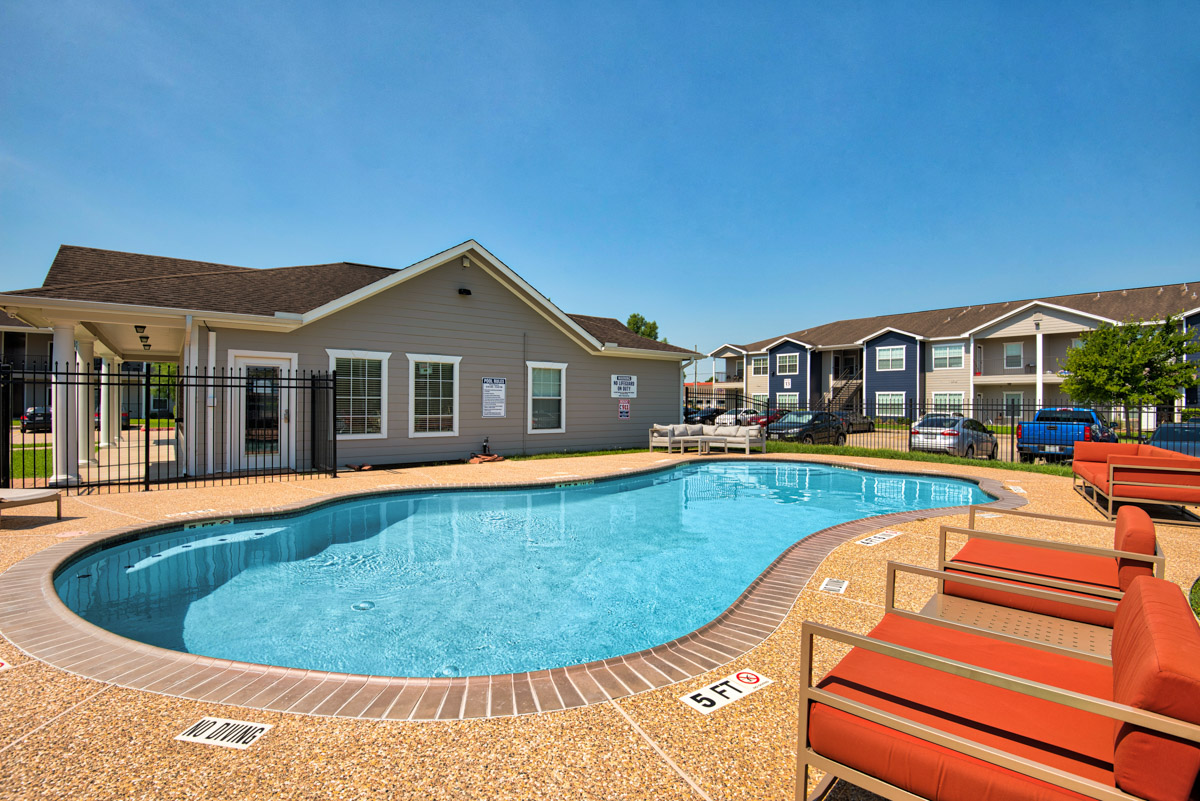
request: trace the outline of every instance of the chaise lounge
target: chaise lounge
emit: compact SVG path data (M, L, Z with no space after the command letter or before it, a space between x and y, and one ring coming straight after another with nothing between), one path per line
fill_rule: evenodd
M976 508L971 509L967 528L941 526L939 536L939 568L950 574L981 576L995 580L988 586L945 580L941 591L950 596L1111 628L1116 604L1135 577L1142 575L1163 576L1165 559L1158 549L1154 525L1147 513L1136 506L1122 506L1113 523L1010 510L988 510L1028 521L1080 525L1110 530L1113 537L1113 549L1085 546L975 529ZM968 541L952 556L948 556L948 535L967 535ZM1062 601L1062 594L1101 602L1085 605ZM1039 590L1036 594L1019 593L996 588L1003 585Z
M984 801L988 799L1141 799L1145 801L1190 801L1200 775L1200 629L1178 585L1148 575L1134 578L1116 611L1110 657L1081 658L1069 649L989 636L953 624L889 612L867 637L807 622L802 629L802 668L806 677L800 708L796 798L804 799L809 765L895 801L918 798L940 801ZM818 638L852 648L818 684L813 684L814 647Z
M1200 506L1200 459L1173 451L1144 444L1125 443L1076 442L1072 464L1074 488L1109 520L1114 520L1114 508L1118 503L1151 504L1178 508L1183 520L1152 516L1154 521L1182 525L1200 526L1200 518L1188 511L1186 506Z
M682 424L666 425L657 424L649 431L649 450L653 451L657 447L665 447L670 454L676 446L681 454L689 447L695 447L698 452L707 452L713 447L719 447L726 452L735 447L749 455L751 447L766 451L766 439L760 426Z
M57 513L57 519L62 520L62 497L61 492L51 489L0 489L0 513L5 509L23 506L52 502L56 503Z

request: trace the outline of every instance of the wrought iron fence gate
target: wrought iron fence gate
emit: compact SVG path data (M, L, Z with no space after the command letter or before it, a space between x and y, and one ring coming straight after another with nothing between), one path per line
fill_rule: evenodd
M0 367L0 488L60 487L74 492L150 490L155 487L249 483L275 477L336 476L337 452L334 419L334 373L263 367L191 371L174 367L113 372L90 370L76 365L30 368L8 364Z

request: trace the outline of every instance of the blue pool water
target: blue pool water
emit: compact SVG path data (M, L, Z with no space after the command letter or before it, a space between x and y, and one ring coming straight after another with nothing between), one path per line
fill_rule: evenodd
M170 531L98 552L69 565L56 579L57 592L70 609L100 627L152 645L220 658L293 667L393 676L457 676L537 670L596 660L652 647L690 632L719 615L788 545L832 524L881 513L987 502L993 499L970 482L771 462L718 462L680 467L672 471L560 489L399 494L331 505L300 516L240 521L203 529Z

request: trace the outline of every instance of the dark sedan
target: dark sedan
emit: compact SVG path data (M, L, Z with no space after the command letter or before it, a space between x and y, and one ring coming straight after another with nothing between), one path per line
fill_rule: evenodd
M20 430L22 433L33 432L51 432L51 415L49 407L28 407L20 419Z
M794 440L806 444L825 444L844 445L846 441L845 429L839 418L829 412L793 411L784 415L775 422L767 426L768 438Z
M1200 424L1193 422L1181 424L1171 423L1160 425L1149 439L1148 444L1192 456L1200 456Z
M841 412L833 412L842 422L847 433L875 432L875 423L873 419L864 415L854 412L843 411Z

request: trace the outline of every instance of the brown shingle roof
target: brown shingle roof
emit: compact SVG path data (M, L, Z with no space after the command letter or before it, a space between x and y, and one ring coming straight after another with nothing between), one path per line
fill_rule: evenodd
M684 354L693 352L688 349L679 347L637 335L615 318L597 317L573 314L567 315L603 344L610 342L622 347L661 351Z
M204 262L62 245L42 287L3 293L8 295L75 300L270 316L278 312L303 314L399 271L393 269L347 262L265 269L256 269ZM619 346L684 354L692 351L638 336L614 318L568 315L602 343L615 341Z
M1187 283L1029 299L838 321L772 337L737 347L749 352L759 351L777 340L786 337L820 347L851 344L882 329L893 328L929 338L958 336L1006 315L1032 302L1038 301L1118 321L1131 319L1158 320L1200 307L1200 281Z

